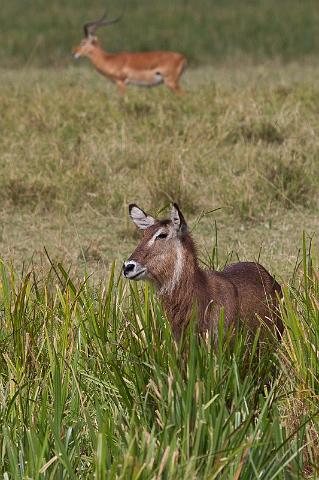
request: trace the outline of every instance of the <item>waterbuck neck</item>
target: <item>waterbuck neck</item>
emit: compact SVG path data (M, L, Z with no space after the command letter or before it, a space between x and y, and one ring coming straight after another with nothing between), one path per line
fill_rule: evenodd
M205 273L199 268L197 258L196 251L192 239L189 237L180 242L176 250L176 259L173 272L170 280L158 287L158 295L163 303L166 312L172 324L173 331L178 332L180 328L180 324L185 322L190 317L192 309L196 307L195 303L198 299L198 287L203 284Z

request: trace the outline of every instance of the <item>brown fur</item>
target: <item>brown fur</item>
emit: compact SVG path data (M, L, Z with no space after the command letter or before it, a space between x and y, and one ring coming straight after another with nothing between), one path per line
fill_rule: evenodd
M203 334L217 329L221 311L223 309L226 328L236 326L238 321L244 322L250 330L255 331L263 323L279 334L283 333L283 325L278 312L278 299L281 295L281 287L262 265L255 262L241 262L229 265L221 272L205 270L200 268L195 246L189 233L184 218L176 205L180 218L180 226L178 232L173 226L171 220L161 221L154 220L154 224L144 229L144 235L140 243L126 264L136 262L140 266L147 267L147 279L153 283L157 289L172 327L175 337L179 338L183 329L188 323L194 309L198 312L198 330ZM177 248L182 259L182 267L180 276L173 289L167 287L174 276L174 271L176 267ZM156 232L168 233L168 237L162 240L155 240L152 244ZM153 219L148 216L144 218Z
M164 84L169 88L176 93L180 93L180 89L179 80L187 65L186 59L182 54L174 52L160 51L134 53L122 52L113 54L105 52L96 38L94 39L87 38L77 47L73 50L76 56L87 56L98 71L105 76L117 84L121 96L125 93L127 83L132 82L139 82L145 86L150 86L154 85L154 78L157 73L161 74Z

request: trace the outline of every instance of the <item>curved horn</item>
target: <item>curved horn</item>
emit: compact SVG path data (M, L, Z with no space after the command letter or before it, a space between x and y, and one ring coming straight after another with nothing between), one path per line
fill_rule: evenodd
M97 20L89 22L84 25L84 31L85 37L88 37L94 34L97 29L103 26L110 25L120 21L125 11L126 3L121 14L113 19L109 20L106 20L107 14L107 9L105 12L102 16L102 17Z

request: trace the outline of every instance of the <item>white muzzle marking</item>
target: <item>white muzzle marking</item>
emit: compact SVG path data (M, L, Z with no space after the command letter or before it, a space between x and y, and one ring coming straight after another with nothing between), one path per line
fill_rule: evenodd
M141 280L145 278L146 268L142 267L139 263L134 261L135 260L132 260L124 262L123 269L123 275L127 278L131 280Z

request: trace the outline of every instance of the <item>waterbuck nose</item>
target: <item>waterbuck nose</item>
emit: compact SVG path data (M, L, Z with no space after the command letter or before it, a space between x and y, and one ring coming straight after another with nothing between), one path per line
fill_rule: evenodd
M126 276L135 269L135 262L125 262L123 265L123 272L124 276Z

